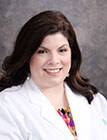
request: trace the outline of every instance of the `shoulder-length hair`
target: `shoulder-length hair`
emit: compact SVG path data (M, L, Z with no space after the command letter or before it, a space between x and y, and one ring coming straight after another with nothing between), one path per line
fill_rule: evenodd
M6 57L2 65L2 73L0 81L0 91L4 90L4 89L9 87L18 85L23 84L27 77L30 72L29 64L30 62L31 57L39 47L44 38L48 35L60 32L66 37L69 43L72 52L71 63L72 61L71 67L69 73L69 77L66 78L65 81L68 85L76 94L80 94L85 97L86 97L90 104L93 99L93 94L97 94L97 88L90 84L88 80L80 76L79 72L82 59L81 57L81 53L78 45L74 29L68 20L61 12L57 11L44 11L34 16L23 26L18 35L16 39L14 49L11 55Z

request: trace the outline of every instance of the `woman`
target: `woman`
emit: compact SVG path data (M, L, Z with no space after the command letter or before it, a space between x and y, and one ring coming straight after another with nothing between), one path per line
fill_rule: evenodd
M22 28L16 40L14 49L11 55L5 58L2 67L2 73L0 81L0 89L1 93L0 98L0 139L5 140L48 140L52 139L55 140L59 139L64 140L107 140L107 103L105 99L98 91L94 86L90 84L88 80L80 76L79 71L81 63L81 53L79 49L74 30L72 26L65 16L61 13L57 11L45 11L31 18Z

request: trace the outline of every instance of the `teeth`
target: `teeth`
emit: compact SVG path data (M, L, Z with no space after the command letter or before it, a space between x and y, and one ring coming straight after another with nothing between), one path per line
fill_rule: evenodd
M57 70L46 70L47 72L54 73L59 72L60 69L55 69Z

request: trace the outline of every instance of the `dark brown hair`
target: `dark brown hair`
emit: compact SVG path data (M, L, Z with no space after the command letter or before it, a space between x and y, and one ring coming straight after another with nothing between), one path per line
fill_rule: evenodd
M69 43L72 53L71 63L72 62L71 68L69 72L69 77L66 78L65 81L68 85L76 94L80 94L85 97L86 97L90 104L93 99L93 94L97 94L97 88L90 84L88 80L80 76L79 71L82 59L81 57L81 53L79 48L74 30L72 26L68 20L61 12L57 11L44 11L33 17L24 25L17 36L15 44L14 49L11 55L6 57L3 63L2 68L2 73L0 81L0 91L4 90L4 89L9 87L18 85L23 84L27 77L30 72L29 64L30 60L31 57L34 53L39 47L42 41L47 35L52 34L59 32L61 32L67 39Z

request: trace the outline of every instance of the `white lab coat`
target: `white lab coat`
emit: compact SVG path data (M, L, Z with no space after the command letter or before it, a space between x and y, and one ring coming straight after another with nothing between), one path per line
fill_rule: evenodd
M0 140L74 140L74 138L65 123L48 100L34 83L31 78L25 82L22 86L18 86L6 89L0 93ZM65 85L66 93L69 104L74 120L77 132L78 138L78 140L107 140L107 102L105 98L100 94L98 93L93 100L91 105L88 104L87 100L83 97L79 95L74 94L69 88L65 83Z

